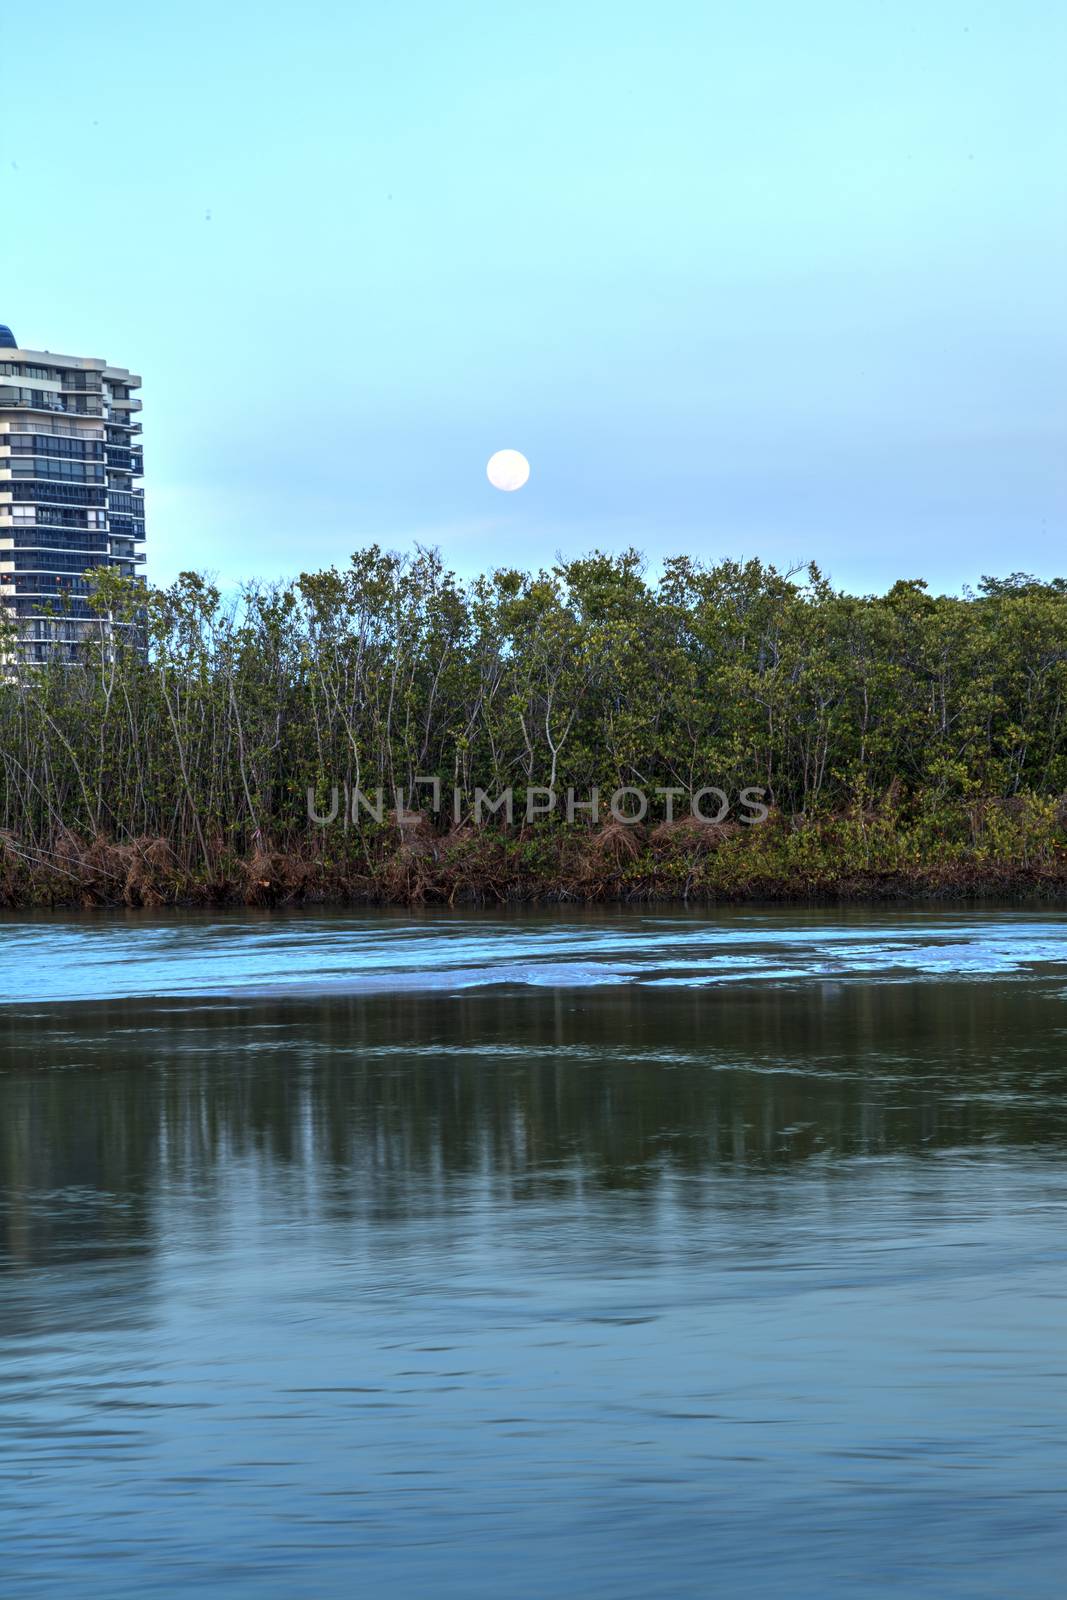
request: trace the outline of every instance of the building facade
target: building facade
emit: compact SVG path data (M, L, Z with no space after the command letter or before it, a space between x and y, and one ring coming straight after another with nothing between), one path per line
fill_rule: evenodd
M143 563L145 532L143 490L138 483L143 470L138 376L98 359L70 357L19 348L9 328L0 324L0 607L17 625L17 654L26 662L75 658L91 627L88 571L105 565L132 576Z

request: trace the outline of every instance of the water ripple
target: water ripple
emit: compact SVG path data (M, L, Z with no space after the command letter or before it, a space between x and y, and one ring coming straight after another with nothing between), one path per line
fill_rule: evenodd
M19 1004L103 998L445 990L455 992L493 985L576 988L629 984L691 987L752 982L767 984L999 976L1042 972L1062 983L1067 973L1067 918L1060 914L1030 915L1007 912L854 914L836 919L754 913L696 917L635 914L551 920L533 915L426 914L423 918L367 913L151 918L40 918L0 921L0 1004Z

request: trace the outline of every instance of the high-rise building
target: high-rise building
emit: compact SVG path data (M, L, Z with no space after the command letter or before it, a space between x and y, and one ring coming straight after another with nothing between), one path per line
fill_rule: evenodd
M9 328L0 324L0 612L17 623L19 657L28 662L75 657L91 625L86 571L108 565L132 576L142 564L145 533L143 490L134 484L143 472L138 376L99 359L71 357L20 348Z

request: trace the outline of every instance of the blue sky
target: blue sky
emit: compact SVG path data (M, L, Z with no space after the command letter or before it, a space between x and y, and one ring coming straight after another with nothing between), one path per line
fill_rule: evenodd
M953 590L987 572L1064 570L1067 409L1063 285L1067 280L1067 11L1055 2L715 3L368 4L111 0L106 9L54 0L3 17L4 116L0 125L0 314L26 346L102 356L143 372L151 578L197 565L232 581L345 561L356 545L434 543L457 569L545 562L594 547L817 562L842 586L866 592L907 574ZM486 484L484 462L500 446L523 449L533 465L527 488L505 496Z

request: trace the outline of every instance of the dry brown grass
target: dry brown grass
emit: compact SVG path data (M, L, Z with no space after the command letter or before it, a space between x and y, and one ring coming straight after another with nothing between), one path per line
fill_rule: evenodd
M726 840L744 831L741 824L726 821L719 823L691 817L660 822L652 832L651 841L654 848L661 851L669 850L679 852L702 854L713 849Z

